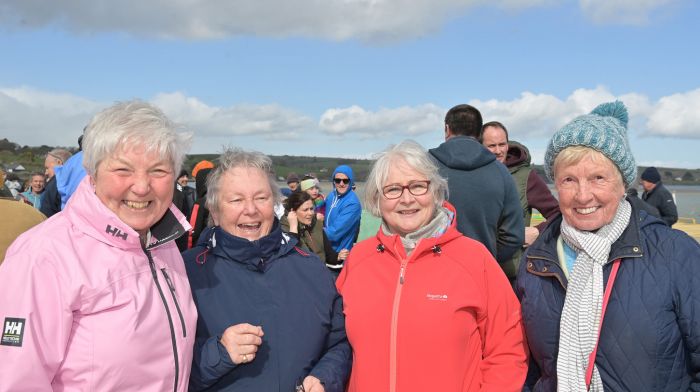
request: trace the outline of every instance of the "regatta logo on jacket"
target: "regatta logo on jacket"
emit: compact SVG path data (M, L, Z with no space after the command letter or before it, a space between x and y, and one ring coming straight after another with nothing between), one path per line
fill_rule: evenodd
M21 347L22 345L24 328L25 323L25 319L21 318L11 318L7 317L4 321L3 327L3 331L2 335L0 339L0 345L13 346Z
M126 240L128 236L128 234L120 231L119 229L108 224L106 227L106 233L111 234L115 237L120 237L124 240Z
M448 300L448 295L446 294L433 294L429 293L425 295L427 299L433 301L440 301L444 302Z

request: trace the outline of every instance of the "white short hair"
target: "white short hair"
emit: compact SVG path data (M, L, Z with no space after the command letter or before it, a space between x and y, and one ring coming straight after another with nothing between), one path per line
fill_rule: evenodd
M170 121L160 109L148 103L138 100L124 102L119 102L95 115L85 129L82 145L83 151L83 164L88 174L94 176L100 163L120 149L137 145L145 146L146 151L154 151L171 162L174 175L178 174L190 145L192 134L181 132L181 127Z
M253 168L258 169L265 173L272 192L273 204L276 205L281 202L281 196L279 188L272 175L272 160L266 155L260 152L254 151L246 151L239 148L225 148L218 159L218 163L214 169L208 174L207 181L206 208L215 213L219 213L219 195L221 187L220 183L223 176L226 172L235 168Z
M381 214L379 207L379 201L383 194L382 189L388 177L390 167L398 161L402 160L407 164L418 172L426 176L430 183L430 191L432 192L436 207L439 208L447 198L448 187L447 182L439 173L438 168L425 149L416 142L412 140L406 140L398 144L390 146L384 151L378 154L366 182L363 200L365 209L374 215L379 217Z

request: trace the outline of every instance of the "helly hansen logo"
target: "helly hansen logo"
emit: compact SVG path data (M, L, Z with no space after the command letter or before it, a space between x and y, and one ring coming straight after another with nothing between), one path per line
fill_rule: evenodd
M0 338L0 345L13 346L21 347L22 345L23 336L25 325L25 319L21 318L9 318L9 317L4 320L2 332L3 332Z
M123 240L127 240L128 234L121 231L117 228L107 224L106 229L107 234L111 234L115 237L122 238Z

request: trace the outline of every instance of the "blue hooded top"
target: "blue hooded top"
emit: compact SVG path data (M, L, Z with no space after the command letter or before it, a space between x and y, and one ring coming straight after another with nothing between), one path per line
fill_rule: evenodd
M61 198L61 210L63 210L68 200L75 191L82 180L87 174L85 169L83 166L83 155L82 151L80 151L69 158L64 164L65 165L55 167L54 172L55 170L56 185Z
M349 188L344 194L339 194L335 188L335 183L333 183L334 189L328 196L326 200L326 213L324 223L324 228L327 236L336 252L346 249L350 250L354 244L359 233L362 208L359 200L352 188L354 184L354 177L352 169L346 165L340 165L334 170L331 181L335 178L336 174L340 173L344 174L350 179Z

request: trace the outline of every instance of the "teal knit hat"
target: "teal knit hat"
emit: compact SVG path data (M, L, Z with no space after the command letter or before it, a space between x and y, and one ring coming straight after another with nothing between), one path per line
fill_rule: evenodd
M637 172L636 163L629 146L627 135L628 113L623 103L618 101L598 105L590 114L579 116L563 127L552 136L545 154L545 172L550 179L554 181L553 167L556 156L567 147L579 145L597 150L613 161L621 173L626 188L635 181Z

